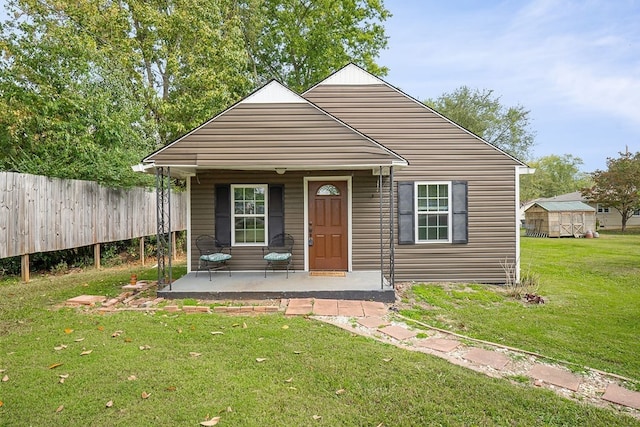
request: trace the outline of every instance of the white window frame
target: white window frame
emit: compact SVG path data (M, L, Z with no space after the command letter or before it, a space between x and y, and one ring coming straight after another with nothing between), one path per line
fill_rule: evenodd
M230 188L231 194L231 246L266 246L268 238L268 184L231 184ZM264 191L264 214L235 214L235 188L262 188ZM265 241L263 242L248 243L242 242L236 242L236 216L241 217L248 217L263 218L265 226Z
M597 204L597 213L601 213L606 214L610 213L610 208L608 207L606 207L601 204Z
M633 216L640 216L640 209L635 209L632 215Z
M451 181L417 181L414 185L414 213L415 211L414 219L414 241L418 244L438 244L436 243L444 244L452 242L452 185ZM433 185L447 185L448 209L446 212L442 211L420 211L418 205L419 186L423 186L426 185L428 186ZM419 219L421 215L426 215L433 214L442 215L446 213L447 217L447 240L420 240L419 237L419 228L418 230Z

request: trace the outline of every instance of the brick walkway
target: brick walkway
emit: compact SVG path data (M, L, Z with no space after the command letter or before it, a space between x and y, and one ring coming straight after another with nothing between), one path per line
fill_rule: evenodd
M471 346L441 332L435 333L429 331L427 338L416 338L419 332L400 322L394 322L383 303L363 301L308 299L290 299L284 315L316 315L318 319L335 325L347 330L369 336L409 350L425 352L448 360L453 363L496 377L508 377L516 374L525 375L532 378L535 386L550 388L564 396L574 398L577 393L596 405L603 406L608 402L628 408L636 417L640 417L640 392L631 391L618 385L614 379L593 371L584 376L579 376L560 366L551 366L540 363L532 356L510 350L506 351L496 344L492 349L487 349L491 345ZM357 328L349 319L356 318Z

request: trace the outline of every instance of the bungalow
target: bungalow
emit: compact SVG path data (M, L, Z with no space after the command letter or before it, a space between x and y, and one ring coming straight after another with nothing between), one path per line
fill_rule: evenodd
M232 247L231 271L238 272L260 271L263 267L262 250L277 233L287 233L294 237L293 268L307 276L315 272L379 272L387 285L400 281L505 283L504 260L516 263L519 258L518 187L519 175L528 171L527 165L495 147L405 93L351 63L299 95L273 80L189 133L144 158L140 169L169 171L172 176L185 178L190 201L188 216L188 272L196 270L200 255L195 246L197 236L209 234Z

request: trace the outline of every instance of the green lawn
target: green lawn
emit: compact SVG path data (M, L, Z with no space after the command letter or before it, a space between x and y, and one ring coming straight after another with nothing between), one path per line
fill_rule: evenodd
M420 309L404 310L403 314L474 337L521 348L548 356L622 375L640 382L640 235L602 235L597 239L568 239L522 238L522 270L529 268L541 277L539 292L545 299L547 304L527 306L506 297L492 286L455 286L446 289L435 285L421 285L413 289L416 301L429 303L433 308L428 310Z
M623 414L563 399L547 390L515 384L503 379L493 379L427 355L406 351L302 317L286 318L280 314L241 317L207 314L122 312L105 316L59 306L66 298L82 294L116 295L134 272L141 278L154 278L155 271L122 268L85 272L50 278L37 278L28 285L12 282L0 283L0 368L9 380L0 382L0 425L93 425L195 425L209 417L221 416L219 425L238 426L288 425L303 426L367 426L482 425L545 426L575 425L638 426L640 421ZM490 297L480 298L482 304L505 304ZM68 375L62 384L60 375Z

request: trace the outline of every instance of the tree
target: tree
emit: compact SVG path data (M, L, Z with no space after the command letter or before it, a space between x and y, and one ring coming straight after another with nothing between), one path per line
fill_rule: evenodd
M249 18L253 27L245 27L245 37L250 58L255 75L260 80L275 78L294 90L301 91L308 88L348 62L355 62L374 74L385 75L388 69L376 65L375 60L379 53L388 43L382 23L392 15L384 8L382 0L249 0L244 2L246 10L257 6L260 14Z
M614 208L621 214L622 220L621 232L625 231L628 219L632 216L635 210L640 209L640 152L633 154L627 151L626 153L620 153L620 158L607 158L607 171L597 170L591 174L594 183L591 187L582 189L582 195L594 202L610 208Z
M385 72L372 61L387 42L381 22L389 15L379 0L178 0L9 0L6 10L16 18L0 24L0 108L0 169L94 180L111 185L133 185L141 179L131 174L130 166L151 151L177 138L235 102L269 78L276 77L298 90L352 60L375 72Z
M499 97L494 96L493 91L485 89L479 90L463 86L450 93L446 93L434 100L426 100L425 103L466 129L481 137L486 141L519 159L525 161L530 158L530 151L534 143L535 134L530 128L530 112L521 106L506 107L501 104Z
M579 166L583 164L582 159L569 154L561 155L551 155L538 158L529 162L529 166L536 169L534 174L520 176L520 192L521 200L530 200L542 197L551 197L580 190L580 189L590 185L590 176L580 171Z

